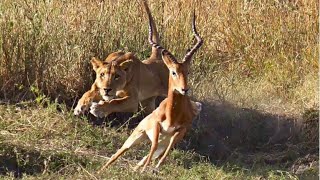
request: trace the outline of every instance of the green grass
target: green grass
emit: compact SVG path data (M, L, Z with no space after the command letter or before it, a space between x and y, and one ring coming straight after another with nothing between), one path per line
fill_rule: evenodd
M213 100L226 101L239 106L283 114L300 115L306 108L313 108L318 106L317 86L318 58L318 13L319 5L316 0L286 1L205 1L193 2L177 1L171 2L150 0L150 6L160 33L162 44L178 57L182 58L187 48L192 46L191 21L191 12L195 8L197 16L197 27L205 42L203 46L195 56L190 81L193 88L193 96L200 100L208 99ZM89 88L94 78L93 73L89 60L94 56L104 59L109 53L120 49L134 52L141 60L149 56L151 48L147 41L147 20L146 15L139 1L124 0L115 2L85 1L61 1L3 0L0 4L0 25L1 29L0 42L0 94L4 99L13 101L36 98L34 94L30 91L30 87L36 87L41 92L53 99L57 98L70 104Z
M0 105L0 125L1 129L0 136L0 171L3 178L11 179L16 175L28 179L52 179L58 176L62 179L156 179L258 179L262 178L271 179L297 179L298 177L282 164L279 163L271 165L265 164L262 160L262 155L257 153L249 156L257 162L251 164L248 157L243 156L225 161L221 163L213 163L209 161L207 157L201 155L194 150L190 149L188 150L176 149L172 151L159 172L154 172L152 166L143 174L137 172L133 172L132 167L148 152L149 144L144 144L133 148L121 158L112 166L101 174L97 174L97 171L116 150L120 147L127 137L130 130L125 127L117 131L113 128L107 126L103 127L94 127L84 119L74 117L65 107L55 103L49 103L47 107L30 103L25 103L28 105ZM19 173L15 174L16 167L19 167ZM310 175L316 176L316 172Z

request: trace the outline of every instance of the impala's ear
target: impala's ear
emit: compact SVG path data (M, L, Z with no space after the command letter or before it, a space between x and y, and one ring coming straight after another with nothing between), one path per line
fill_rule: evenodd
M125 61L124 61L119 65L122 70L127 71L128 71L128 70L131 66L133 64L133 60L129 59Z
M172 64L176 62L175 58L168 52L163 50L161 53L162 54L162 58L167 67L171 66Z
M98 59L94 57L91 59L91 63L93 67L94 71L98 71L96 70L104 64Z

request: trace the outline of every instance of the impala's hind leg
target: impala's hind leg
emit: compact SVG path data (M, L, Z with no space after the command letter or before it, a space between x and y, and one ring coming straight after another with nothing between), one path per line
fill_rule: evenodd
M147 137L144 131L140 131L136 129L129 137L125 142L121 148L116 152L104 166L100 169L98 173L99 173L104 169L106 168L111 164L125 152L131 147L136 144L147 138Z
M155 151L153 155L152 160L159 158L161 156L162 156L166 149L166 146L162 146L162 145L161 141L158 145L158 147L156 151ZM142 157L144 158L135 166L134 171L136 171L145 164L148 157L148 155L144 156L146 157Z
M142 169L142 173L145 170L146 166L150 163L151 159L152 158L154 153L157 149L158 145L158 141L160 130L160 124L156 121L151 121L153 122L152 126L152 130L151 128L150 130L146 132L148 136L152 143L150 151L146 161L144 164L143 168Z

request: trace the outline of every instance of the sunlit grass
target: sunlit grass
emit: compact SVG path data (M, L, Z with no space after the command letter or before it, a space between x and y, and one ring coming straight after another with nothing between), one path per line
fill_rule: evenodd
M315 79L318 67L318 50L317 46L318 24L317 18L318 6L317 1L304 1L202 1L196 2L174 1L170 2L162 1L150 1L149 3L161 36L162 44L177 56L182 58L187 48L192 45L191 23L191 12L195 8L197 16L197 27L205 42L203 46L194 58L193 70L191 76L191 83L194 89L194 96L200 99L217 99L248 107L254 107L269 111L263 103L276 104L283 113L298 114L302 111L301 107L309 108L317 105L317 93L314 89ZM147 20L144 10L139 1L39 1L5 0L0 2L0 25L1 29L0 44L0 81L2 98L19 100L34 97L33 93L28 93L31 87L35 87L52 98L59 98L70 103L78 97L89 87L93 80L93 74L89 61L92 56L96 56L102 59L112 52L120 49L133 52L142 59L146 58L150 53L150 47L147 41ZM239 97L238 92L250 94L245 100ZM295 93L296 89L302 92L309 93Z

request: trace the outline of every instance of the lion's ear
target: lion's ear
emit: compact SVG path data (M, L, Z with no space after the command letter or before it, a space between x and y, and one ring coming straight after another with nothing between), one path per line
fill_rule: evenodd
M130 59L125 61L124 61L119 65L122 70L127 71L129 69L133 62L134 61Z
M95 71L104 64L98 59L94 57L91 59L91 63L93 67L94 71Z

